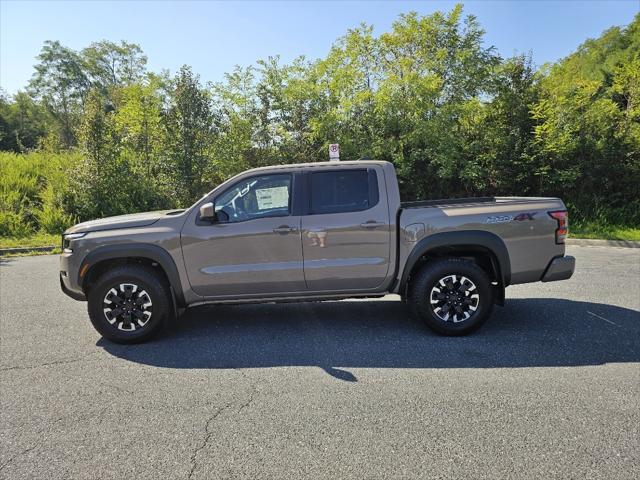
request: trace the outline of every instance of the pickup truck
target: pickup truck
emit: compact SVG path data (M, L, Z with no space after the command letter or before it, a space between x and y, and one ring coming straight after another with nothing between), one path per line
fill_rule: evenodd
M567 211L561 199L513 197L469 198L401 203L394 165L381 161L343 161L274 166L249 170L226 181L186 209L118 216L80 223L63 233L63 252L60 258L60 279L62 290L74 299L87 301L90 321L101 335L117 343L136 343L150 338L186 308L207 303L314 301L399 294L417 317L433 330L443 335L463 335L478 329L490 315L494 304L504 305L506 286L531 282L564 280L573 276L575 258L565 255L565 239L568 233Z

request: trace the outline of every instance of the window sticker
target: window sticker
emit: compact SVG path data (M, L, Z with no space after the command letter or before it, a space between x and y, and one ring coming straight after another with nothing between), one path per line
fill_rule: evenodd
M278 208L288 207L289 194L288 193L288 187L284 186L278 187L258 189L255 192L259 210L264 210Z

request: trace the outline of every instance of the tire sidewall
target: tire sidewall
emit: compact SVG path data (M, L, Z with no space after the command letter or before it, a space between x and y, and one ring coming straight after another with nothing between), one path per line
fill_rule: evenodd
M88 296L88 308L89 316L94 327L103 337L118 343L137 343L146 340L157 333L166 323L169 306L166 289L152 270L135 267L123 267L103 274L92 287ZM108 323L103 313L103 301L108 290L122 283L134 283L147 292L153 304L153 310L151 318L144 327L134 332L119 331L115 326Z
M493 308L493 292L490 280L485 272L472 262L459 259L449 259L445 260L438 260L424 268L418 274L411 289L410 301L412 304L414 313L436 332L441 334L454 336L468 334L478 329L488 318ZM449 275L465 276L470 279L476 286L479 296L479 303L478 308L468 320L455 323L441 320L431 308L430 299L431 290L440 280Z

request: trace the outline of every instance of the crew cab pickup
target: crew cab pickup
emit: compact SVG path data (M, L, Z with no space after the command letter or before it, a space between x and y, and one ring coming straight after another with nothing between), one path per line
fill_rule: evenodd
M76 300L87 300L89 317L100 334L114 342L129 343L145 341L186 308L206 303L235 303L333 300L354 297L378 297L391 293L399 294L415 315L437 332L447 335L463 335L478 329L489 316L494 304L503 304L506 286L531 282L565 280L573 275L575 259L566 255L564 242L568 232L567 210L561 199L515 197L469 198L401 203L394 165L380 161L345 161L276 166L249 170L224 182L187 209L120 216L79 223L63 234L63 252L60 258L60 280L63 291Z

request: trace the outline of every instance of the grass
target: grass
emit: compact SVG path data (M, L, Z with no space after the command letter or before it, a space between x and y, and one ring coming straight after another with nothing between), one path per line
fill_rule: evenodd
M60 246L61 240L61 236L56 234L39 233L26 237L22 238L4 237L0 237L0 249L9 248L42 247L45 246Z
M610 225L585 222L574 222L572 225L570 222L570 238L598 239L617 240L640 241L640 228L621 225Z
M32 256L49 255L59 255L62 251L60 247L57 247L53 249L48 251L39 251L35 250L25 251L13 253L3 254L0 258L5 259L3 258L20 257Z

